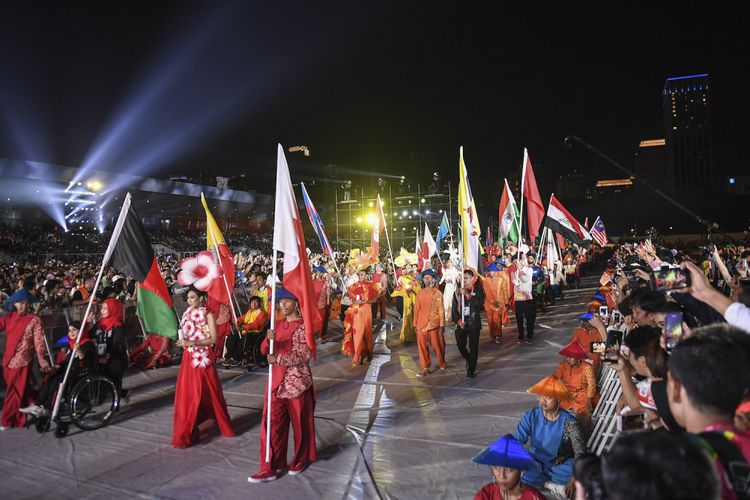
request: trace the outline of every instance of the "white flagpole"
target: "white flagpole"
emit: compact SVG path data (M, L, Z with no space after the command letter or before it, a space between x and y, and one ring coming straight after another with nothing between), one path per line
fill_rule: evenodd
M131 194L127 193L117 221L107 248L105 252L101 266L96 279L94 287L90 294L89 301L83 317L82 325L76 338L74 345L80 342L80 339L84 331L101 279L106 264L110 259L116 243L119 238L127 213L131 204ZM71 344L71 356L66 369L65 374L57 392L50 421L54 421L59 411L60 404L73 362L76 357Z
M270 462L271 421L273 376L272 371L273 365L269 362L268 367L267 402L266 406L267 410L266 415L266 441L265 458L266 462ZM272 293L270 308L271 315L270 322L270 329L275 330L276 287L274 282ZM277 258L278 252L275 248L273 252L272 271L275 282L277 271ZM274 354L274 340L269 340L269 355Z
M524 149L524 153L522 169L521 186L520 196L521 198L519 214L519 239L517 251L517 260L520 259L520 252L523 241L523 235L522 231L523 225L523 214L524 192L526 169L526 164L528 155L526 147Z
M378 200L378 205L383 222L383 228L385 233L388 246L389 256L390 254L391 269L393 276L393 283L394 289L397 285L397 277L396 275L394 259L391 246L387 225L382 207L382 202L378 193L377 202Z

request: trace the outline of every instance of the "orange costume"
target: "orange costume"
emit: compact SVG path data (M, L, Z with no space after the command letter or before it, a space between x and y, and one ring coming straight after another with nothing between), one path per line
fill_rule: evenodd
M560 400L560 407L576 414L588 415L598 402L599 396L593 367L584 361L590 358L589 354L585 351L580 343L574 341L560 351L559 354L568 358L558 364L554 375L562 382L572 397L572 400ZM586 407L589 400L593 403L591 409ZM570 359L575 360L571 365Z
M604 341L596 328L592 327L588 329L584 327L580 327L575 330L571 339L571 342L577 342L586 350L590 350L590 344L593 342L600 342ZM592 353L590 356L596 366L599 366L601 355Z
M416 296L414 314L414 327L416 331L420 363L423 369L423 373L428 372L432 362L429 350L430 344L436 354L440 368L445 368L445 341L443 335L445 324L445 313L442 294L437 288L431 287L420 290Z
M342 343L342 353L347 356L353 356L353 366L357 366L373 358L374 345L372 327L372 311L371 304L354 304L346 310L344 321L344 335ZM368 302L378 299L381 284L370 281L358 281L348 288L347 293L353 302L359 301Z
M488 330L490 338L502 337L502 326L509 321L506 306L508 302L510 293L510 281L508 275L501 271L496 271L491 273L483 279L482 284L485 294L485 311L487 315L488 326Z

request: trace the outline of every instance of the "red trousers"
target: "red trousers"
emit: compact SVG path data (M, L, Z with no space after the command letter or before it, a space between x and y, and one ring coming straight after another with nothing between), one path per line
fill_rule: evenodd
M417 341L420 363L423 369L429 369L431 365L432 361L429 349L430 345L435 352L440 367L445 367L445 340L440 328L435 328L426 333L422 332L417 332Z
M290 422L294 433L294 447L295 451L291 463L295 464L302 464L306 462L313 462L317 460L314 421L315 398L312 386L299 397L294 399L281 399L276 396L276 391L272 392L270 462L266 461L266 440L267 408L265 404L262 417L260 455L261 471L281 470L287 468L287 452Z
M378 312L380 312L380 318L385 320L386 316L386 296L380 296L375 303L372 304L372 316L374 320L376 317Z
M30 365L27 365L21 368L11 368L3 367L3 376L7 386L6 393L2 408L2 414L1 425L4 427L23 427L26 422L26 414L20 413L20 409L28 406L27 396L27 392L26 388Z

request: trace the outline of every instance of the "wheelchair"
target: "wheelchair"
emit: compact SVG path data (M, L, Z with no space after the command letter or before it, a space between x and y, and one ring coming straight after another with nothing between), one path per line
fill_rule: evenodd
M110 378L95 372L82 374L70 389L66 388L55 422L55 428L54 435L59 438L65 437L68 433L71 423L83 430L95 430L107 425L119 408L120 404L120 397L116 385ZM38 417L36 424L36 430L41 433L47 432L51 425L51 417ZM55 398L60 396L59 389L56 393Z

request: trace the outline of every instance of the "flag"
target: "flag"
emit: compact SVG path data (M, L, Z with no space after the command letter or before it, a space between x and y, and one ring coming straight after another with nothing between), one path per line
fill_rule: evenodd
M323 222L310 198L304 185L304 183L301 183L301 189L306 210L312 226L318 237L322 249L324 253L333 258L331 246L325 232Z
M479 258L480 252L480 229L474 201L468 179L468 175L463 156L463 148L461 146L459 156L459 176L458 199L458 208L460 216L462 236L463 253L465 265L477 271L480 270Z
M449 224L446 210L443 213L443 218L437 232L436 238L436 247L437 249L441 248L441 242L443 238L447 236L450 232L450 224Z
M144 329L149 333L155 333L175 340L177 334L178 322L168 290L161 273L147 234L135 209L131 203L131 195L127 193L103 261L126 275L131 277L139 283L137 295L137 314L143 321Z
M501 198L499 208L500 234L505 239L518 243L520 214L512 193L508 185L506 178L504 188Z
M550 201L547 212L546 226L553 230L553 231L562 235L567 239L579 246L588 246L591 242L591 236L587 230L574 218L556 198L553 194L550 199Z
M207 250L211 251L217 263L222 271L222 276L215 278L208 291L208 296L223 304L229 304L231 299L229 295L234 288L235 270L233 256L217 224L208 207L205 197L201 193L201 200L206 213L207 223Z
M378 193L376 204L377 202L377 210L374 215L373 224L373 230L371 238L371 252L376 260L379 256L379 240L381 231L385 228L385 223L384 214L382 208L382 202Z
M539 192L534 173L527 149L524 147L524 159L522 175L523 182L522 191L526 202L528 231L530 244L533 242L539 233L541 223L545 213L543 203Z
M590 234L593 240L603 247L607 245L608 241L606 229L600 217L597 218L591 228Z
M586 215L583 225L588 228L589 227L588 222L588 218Z
M425 224L425 231L423 243L423 250L424 254L423 256L425 260L429 260L435 254L437 250L437 246L435 241L432 236L426 223Z
M547 231L546 243L547 247L547 268L551 270L553 267L554 263L561 260L561 256L558 254L552 230L548 228Z
M310 267L308 262L304 236L298 209L290 177L289 170L282 146L279 143L277 157L277 174L275 200L273 249L284 253L283 267L283 286L297 297L305 326L306 342L315 357L316 351L316 346L314 334L322 325L316 325L317 296L314 291Z

